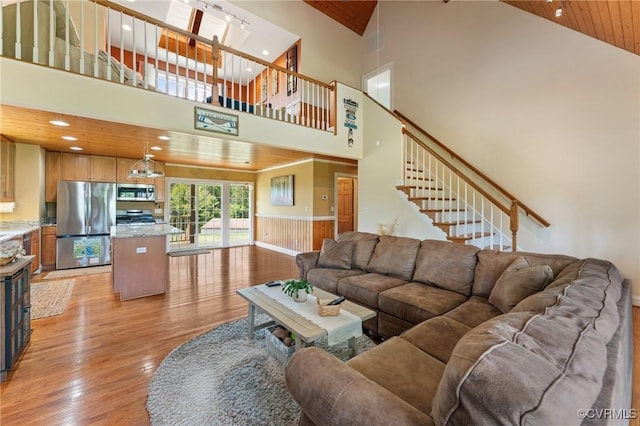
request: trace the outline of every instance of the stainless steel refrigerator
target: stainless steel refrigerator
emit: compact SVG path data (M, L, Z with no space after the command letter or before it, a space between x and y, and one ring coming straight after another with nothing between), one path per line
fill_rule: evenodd
M56 269L76 268L111 264L110 235L110 227L115 226L116 208L116 185L112 183L104 183L65 181L59 181L57 188L57 242Z

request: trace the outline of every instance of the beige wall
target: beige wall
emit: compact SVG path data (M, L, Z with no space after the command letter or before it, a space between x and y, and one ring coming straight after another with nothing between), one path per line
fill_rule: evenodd
M16 205L13 212L0 214L0 221L8 221L23 220L38 221L44 218L44 151L38 145L24 144L17 143L15 146L15 201Z
M336 207L335 192L336 173L351 175L357 175L357 166L352 166L333 162L319 161L315 161L313 173L313 216L334 216ZM326 199L322 198L326 195Z
M259 172L256 179L256 214L266 215L289 216L307 216L311 217L313 214L313 162L309 161L305 161L300 163ZM285 175L294 175L294 206L272 206L270 198L270 188L271 178Z

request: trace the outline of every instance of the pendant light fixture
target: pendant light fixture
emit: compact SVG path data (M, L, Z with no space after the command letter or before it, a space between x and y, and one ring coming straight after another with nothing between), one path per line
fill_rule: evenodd
M130 170L127 178L156 178L164 176L164 173L159 164L155 161L150 158L154 156L151 154L145 154L141 160L136 161Z

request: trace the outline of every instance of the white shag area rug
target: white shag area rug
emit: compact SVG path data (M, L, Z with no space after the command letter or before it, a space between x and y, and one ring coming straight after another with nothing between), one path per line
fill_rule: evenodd
M257 331L255 341L247 340L247 318L224 324L185 343L172 351L162 362L153 376L148 390L147 409L152 425L273 425L284 426L297 424L301 410L286 388L284 377L284 366L266 351L264 329ZM328 347L325 338L314 344L339 357L348 350L346 343ZM358 351L362 352L374 346L374 342L363 334L357 339ZM259 318L257 323L268 320L268 317Z

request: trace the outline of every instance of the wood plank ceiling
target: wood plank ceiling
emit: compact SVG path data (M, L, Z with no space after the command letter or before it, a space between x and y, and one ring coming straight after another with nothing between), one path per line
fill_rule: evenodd
M505 3L584 34L640 56L640 0L500 0ZM308 4L362 36L378 2L376 1L326 1L304 0ZM563 12L561 16L555 17L558 7L562 7Z
M533 14L607 43L640 56L640 0L554 0L550 2L546 0L502 0L503 2ZM557 8L562 8L562 15L556 18L556 12Z

